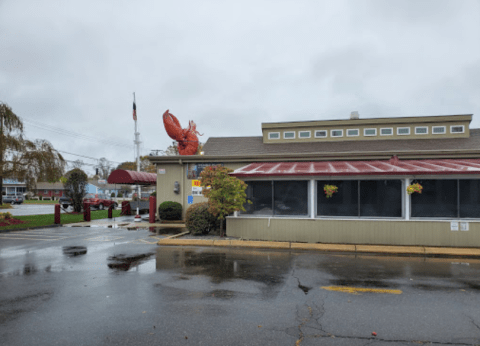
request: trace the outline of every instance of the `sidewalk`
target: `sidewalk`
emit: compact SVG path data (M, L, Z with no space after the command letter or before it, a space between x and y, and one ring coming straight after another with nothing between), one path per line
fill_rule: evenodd
M480 257L480 248L429 247L419 246L394 246L372 245L327 244L311 243L280 242L266 241L227 240L215 239L182 239L169 237L161 240L156 244L164 246L203 246L226 247L238 247L253 248L276 249L309 250L360 253L372 253L402 255L428 256L461 257Z

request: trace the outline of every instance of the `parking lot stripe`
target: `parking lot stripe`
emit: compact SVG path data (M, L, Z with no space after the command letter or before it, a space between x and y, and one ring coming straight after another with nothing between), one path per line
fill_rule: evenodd
M362 288L357 287L341 286L323 286L322 289L347 293L355 294L364 293L369 293L396 294L400 294L404 293L401 290L387 289Z

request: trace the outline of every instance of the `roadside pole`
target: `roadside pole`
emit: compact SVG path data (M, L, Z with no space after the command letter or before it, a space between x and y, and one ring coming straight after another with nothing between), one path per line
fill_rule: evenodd
M136 146L136 154L137 168L137 172L140 172L140 142L139 137L140 133L137 130L137 117L136 110L135 91L133 94L134 98L133 107L133 116L135 123L135 138L134 142ZM140 215L139 212L139 204L141 197L141 186L137 184L137 206L136 215L134 221L138 221L137 222L141 221Z

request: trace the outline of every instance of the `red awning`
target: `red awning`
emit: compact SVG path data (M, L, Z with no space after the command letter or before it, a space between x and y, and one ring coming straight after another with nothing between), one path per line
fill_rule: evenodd
M119 169L112 172L109 176L107 180L108 184L123 184L144 185L156 185L156 181L157 175L154 173L139 172Z
M312 162L279 162L253 163L238 169L230 174L239 177L291 176L344 176L367 175L413 175L464 174L480 174L480 159L456 159L434 160L402 160L395 157L389 160L363 161L334 161Z

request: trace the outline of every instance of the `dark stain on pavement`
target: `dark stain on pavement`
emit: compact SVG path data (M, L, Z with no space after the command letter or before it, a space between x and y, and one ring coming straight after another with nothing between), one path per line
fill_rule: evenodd
M81 255L85 255L87 252L87 248L83 246L67 246L63 247L63 254L69 257L73 257Z
M143 263L149 259L155 253L143 253L145 254L126 255L122 254L108 257L108 267L115 270L120 271L127 271L133 267L137 266Z

